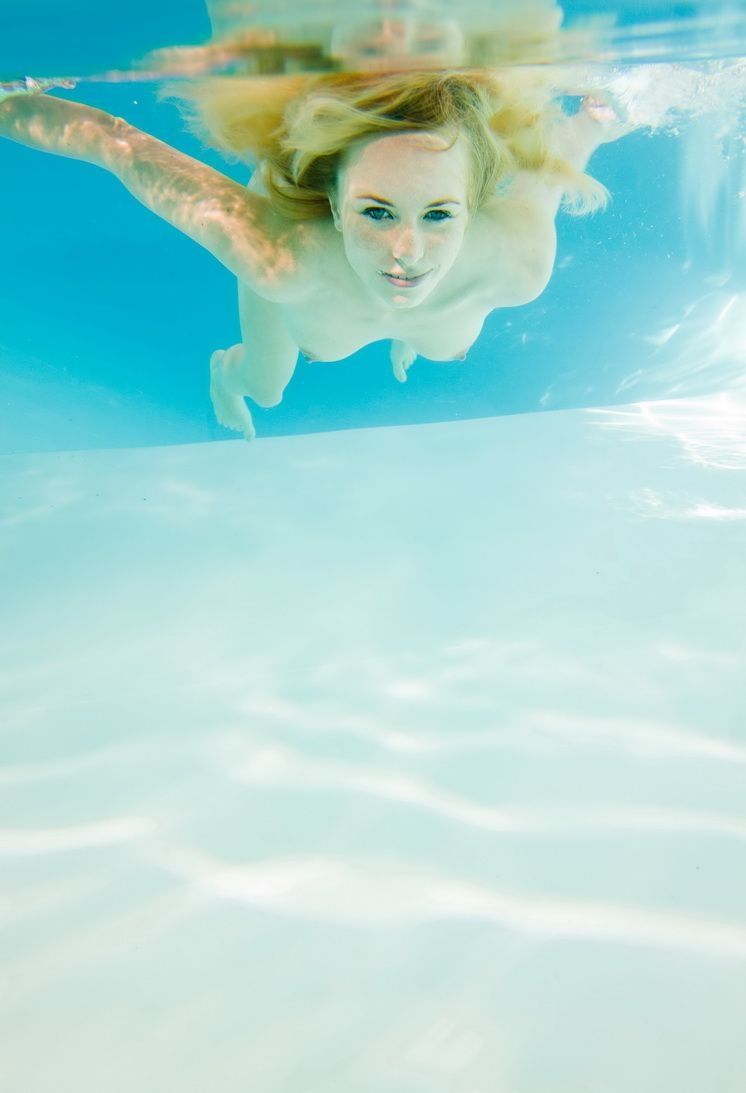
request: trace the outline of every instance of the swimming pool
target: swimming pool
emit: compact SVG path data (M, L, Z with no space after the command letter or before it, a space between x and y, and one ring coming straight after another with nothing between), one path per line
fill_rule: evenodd
M305 365L277 409L257 413L258 443L235 441L211 419L205 379L209 351L234 337L233 279L199 250L140 209L103 173L0 143L4 220L2 277L3 811L2 1087L14 1093L256 1089L268 1093L740 1093L746 1079L744 622L745 433L742 160L738 134L737 57L719 56L710 74L719 104L599 150L592 166L615 196L608 212L586 220L561 219L557 273L535 304L492 314L466 363L417 363L405 387L396 384L380 344L343 363ZM9 41L37 73L64 59L82 73L124 66L153 47L204 40L208 31L200 5L135 9L115 41L102 24L112 16L78 5L84 35L66 33L58 12L38 34L40 6L14 12ZM148 83L84 84L86 100L197 153ZM665 7L684 26L690 9Z

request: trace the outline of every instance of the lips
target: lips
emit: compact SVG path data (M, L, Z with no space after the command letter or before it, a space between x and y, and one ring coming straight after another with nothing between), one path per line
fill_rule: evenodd
M413 278L404 278L383 272L382 274L388 282L396 287L407 288L414 287L421 282L424 278L428 276L429 271Z

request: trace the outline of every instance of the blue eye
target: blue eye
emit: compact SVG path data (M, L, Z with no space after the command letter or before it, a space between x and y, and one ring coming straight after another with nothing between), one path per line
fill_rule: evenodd
M371 206L362 210L362 215L376 222L381 222L392 217L391 211L381 206ZM452 218L452 214L448 211L444 209L434 209L427 212L423 219L427 220L431 222L439 223Z
M375 221L382 221L386 216L391 216L388 210L380 206L370 207L363 210L363 215ZM379 216L378 214L384 214Z

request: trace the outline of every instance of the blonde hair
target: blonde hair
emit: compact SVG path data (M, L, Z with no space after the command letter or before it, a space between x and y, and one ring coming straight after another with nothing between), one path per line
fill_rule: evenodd
M191 126L205 142L231 155L261 164L263 180L274 205L285 217L297 220L330 216L329 194L334 194L338 172L348 150L358 140L402 132L444 130L465 137L471 151L470 209L477 210L521 171L531 172L563 188L563 204L572 212L585 213L603 206L609 194L601 184L552 152L552 130L563 115L545 80L532 71L515 68L501 72L468 70L449 72L422 71L380 74L343 73L267 78L212 77L170 94L191 106Z

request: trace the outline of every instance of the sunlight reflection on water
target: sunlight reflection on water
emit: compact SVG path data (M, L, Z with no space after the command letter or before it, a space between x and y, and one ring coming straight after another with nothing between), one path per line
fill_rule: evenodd
M673 441L686 461L709 469L725 471L740 471L746 469L746 397L737 392L723 392L722 394L696 399L682 399L643 403L630 407L589 411L602 427L619 431L638 438L651 437L664 437ZM706 506L701 513L706 516ZM733 511L744 511L736 507Z

